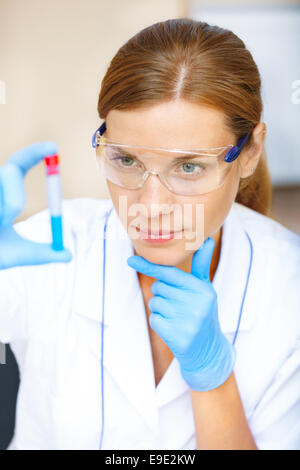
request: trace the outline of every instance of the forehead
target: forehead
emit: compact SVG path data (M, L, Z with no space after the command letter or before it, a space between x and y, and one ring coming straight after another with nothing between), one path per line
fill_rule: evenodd
M105 136L109 139L126 144L168 148L197 148L214 147L232 144L233 135L225 128L225 116L223 112L215 108L209 106L196 104L179 99L179 100L162 103L147 107L131 110L112 110L107 114L106 121L107 130Z

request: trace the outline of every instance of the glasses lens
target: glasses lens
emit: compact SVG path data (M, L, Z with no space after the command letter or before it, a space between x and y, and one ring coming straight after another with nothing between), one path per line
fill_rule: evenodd
M164 177L168 184L173 188L174 192L185 195L192 195L203 194L217 189L222 183L233 165L223 161L220 156L210 156L208 157L200 157L189 160L176 165L165 174Z
M146 170L142 162L131 156L124 150L112 145L102 146L100 145L97 149L96 153L102 170L105 175L109 180L118 185L128 189L137 189L143 183L143 175Z
M116 145L104 143L100 144L96 149L96 153L102 173L112 182L122 187L129 189L137 189L143 186L145 172L150 169L158 172L162 183L175 193L185 195L200 195L217 189L223 182L232 167L231 163L224 162L225 150L217 155L201 156L190 155L190 157L178 158L170 158L169 154L166 158L160 156L156 157L147 157L145 164L139 159L133 155L134 149L129 147L123 148Z

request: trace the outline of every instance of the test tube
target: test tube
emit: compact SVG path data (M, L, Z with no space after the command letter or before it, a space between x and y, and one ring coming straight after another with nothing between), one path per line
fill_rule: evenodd
M44 157L44 161L46 166L46 185L48 205L49 210L51 219L52 241L52 248L57 251L64 250L63 244L62 221L62 215L61 204L62 200L61 181L59 169L59 158L57 154Z

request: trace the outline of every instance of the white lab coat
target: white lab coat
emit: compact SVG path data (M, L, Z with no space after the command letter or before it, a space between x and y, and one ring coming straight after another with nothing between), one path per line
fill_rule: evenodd
M63 201L63 227L65 244L74 254L71 262L11 268L0 272L0 342L9 342L18 362L21 378L17 402L15 433L8 449L99 449L102 417L101 382L101 334L104 213L113 207L111 200L79 198ZM219 321L223 332L231 342L236 329L250 261L250 246L245 230L250 236L253 246L253 261L238 335L235 343L237 358L234 371L248 423L259 449L300 449L300 237L278 223L234 202L224 223L220 261L213 282L218 295ZM104 321L104 426L103 449L196 449L195 430L189 388L181 376L178 362L175 357L156 388L143 298L136 273L125 261L133 252L132 244L114 209L108 220L106 244L106 301ZM45 210L15 225L16 230L34 241L51 242L49 213Z

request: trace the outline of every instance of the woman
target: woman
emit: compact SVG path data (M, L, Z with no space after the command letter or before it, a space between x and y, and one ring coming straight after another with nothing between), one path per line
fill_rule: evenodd
M266 127L261 118L260 75L251 55L241 40L230 31L188 19L177 19L157 23L141 31L122 46L111 62L102 82L98 105L99 117L106 120L94 135L93 142L106 177L111 200L77 199L64 201L64 241L69 250L54 253L49 246L48 212L44 211L12 227L12 223L23 207L22 179L26 171L46 155L58 151L54 143L36 144L14 154L1 169L3 200L1 219L1 292L0 341L10 342L19 364L22 378L18 398L15 436L8 448L63 449L279 449L300 448L300 360L299 337L300 237L270 218L271 183L264 155Z

